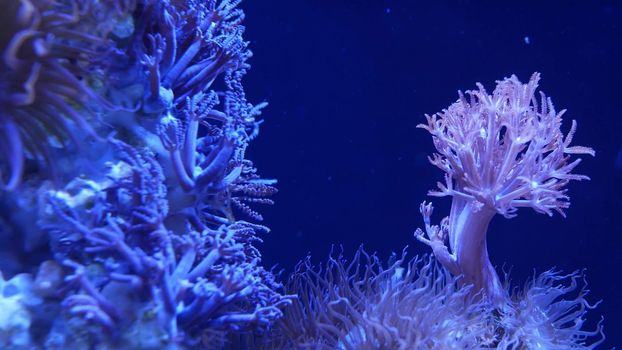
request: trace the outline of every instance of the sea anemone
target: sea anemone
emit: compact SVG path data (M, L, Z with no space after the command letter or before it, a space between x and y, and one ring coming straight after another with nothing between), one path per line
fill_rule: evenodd
M586 301L586 289L582 272L575 272L565 276L552 269L532 278L524 287L515 289L502 309L496 307L473 291L474 286L464 284L430 256L417 257L407 260L404 253L392 256L386 265L375 255L370 255L360 247L351 260L331 255L326 263L317 267L312 265L308 257L299 264L286 285L286 292L298 295L292 305L284 310L284 317L277 322L272 339L266 343L260 340L256 342L261 349L340 350L475 349L580 349L584 350L593 349L604 340L603 329L600 323L592 330L585 329L587 311L595 307ZM510 294L509 278L506 274L505 293Z
M286 292L298 294L292 305L284 310L284 318L277 324L275 342L269 348L282 349L342 349L346 350L377 349L472 349L486 344L494 330L488 322L489 313L486 304L476 301L470 294L470 287L459 287L454 277L429 257L416 257L407 261L404 253L400 256L395 255L384 265L377 256L368 254L362 247L357 250L353 259L349 262L341 255L330 257L325 265L315 268L308 258L302 261L286 285Z
M95 29L94 20L90 16L93 12L100 11L104 5L96 6L95 2L68 0L57 1L43 0L9 0L0 15L3 26L0 41L0 189L14 190L20 183L25 167L26 154L32 158L43 160L45 164L52 165L52 146L64 145L67 139L78 140L78 134L95 134L85 112L102 99L93 92L85 79L95 74L96 67L112 48L111 41L105 38L107 31ZM121 10L121 5L110 1L107 6Z

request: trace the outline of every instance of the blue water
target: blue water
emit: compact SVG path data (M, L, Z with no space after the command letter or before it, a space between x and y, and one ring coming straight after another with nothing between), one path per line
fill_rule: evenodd
M496 80L515 74L525 82L534 71L542 73L541 89L551 97L558 110L568 109L563 130L567 131L573 118L579 123L574 143L594 147L596 158L587 157L576 171L590 176L592 181L571 183L568 188L572 203L565 219L557 215L551 218L523 208L516 219L495 218L488 234L492 263L511 271L512 282L518 287L534 273L554 267L567 271L586 268L592 301L605 300L592 315L595 322L601 313L605 318L606 348L622 345L622 246L621 200L622 190L622 120L619 106L622 76L622 5L614 1L577 1L525 2L510 4L479 1L438 2L392 1L295 1L275 0L267 2L245 2L247 39L251 40L253 69L246 80L246 91L255 100L266 98L270 103L260 137L253 145L250 156L266 176L280 179L276 205L263 211L272 230L262 247L265 264L276 264L288 270L309 251L318 261L327 255L331 244L342 244L347 252L361 245L384 256L409 244L411 254L427 253L429 248L414 241L412 233L420 224L418 206L443 175L425 159L434 150L430 136L414 126L424 120L424 114L438 112L457 99L457 90L473 89L478 81L492 91ZM448 212L450 199L435 199L437 221Z

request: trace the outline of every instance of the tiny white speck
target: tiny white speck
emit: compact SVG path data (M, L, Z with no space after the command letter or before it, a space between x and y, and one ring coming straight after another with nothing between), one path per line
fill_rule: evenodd
M525 36L524 39L525 44L529 45L530 44L530 40L529 36Z
M485 138L487 137L487 133L485 129L485 128L482 127L480 130L480 137Z

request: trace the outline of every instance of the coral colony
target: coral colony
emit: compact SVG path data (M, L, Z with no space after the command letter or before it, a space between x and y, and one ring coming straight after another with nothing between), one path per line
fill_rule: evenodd
M257 223L262 219L253 206L270 203L276 181L262 178L244 152L258 133L262 103L255 105L247 102L242 83L251 54L243 37L243 12L237 8L239 1L83 1L11 0L3 13L2 53L1 129L3 208L2 234L5 241L26 240L27 251L6 253L2 259L25 263L20 266L2 266L7 276L25 272L2 282L0 348L91 349L96 344L102 349L134 349L215 348L229 332L265 332L292 300L280 293L274 274L263 268L256 245L267 228ZM24 264L28 262L41 258L38 269Z
M407 261L404 254L393 256L385 267L376 255L370 255L360 248L349 263L342 255L331 256L326 264L316 269L307 258L300 263L286 285L287 292L298 296L287 309L275 332L276 348L329 349L593 349L604 340L601 324L590 331L584 325L587 310L593 308L585 299L587 289L577 287L584 277L578 272L564 275L552 270L543 273L528 284L523 291L510 293L509 281L502 283L488 258L486 236L488 224L497 212L508 218L516 215L518 207L530 207L538 212L552 215L555 210L561 214L570 205L564 188L570 180L582 180L588 177L571 173L581 160L571 160L571 154L595 154L591 148L570 145L577 125L574 121L565 137L560 130L564 111L556 112L551 101L542 93L537 97L536 92L539 76L536 72L525 85L514 76L498 82L491 96L480 83L477 90L459 94L459 100L440 113L427 117L427 124L418 125L432 134L437 153L430 158L430 162L445 172L445 183L438 183L439 190L430 192L434 196L453 196L450 215L441 221L440 226L431 224L432 205L425 202L420 207L426 230L417 229L415 237L432 248L434 259L417 257Z
M569 154L595 154L591 148L570 145L577 123L573 120L571 129L565 137L560 130L564 111L556 112L550 98L541 93L537 97L535 93L540 76L536 72L527 84L523 84L514 76L499 82L491 96L480 83L477 90L459 94L459 100L440 113L427 117L427 124L418 125L432 134L435 147L438 152L430 159L431 163L445 172L445 184L438 183L439 190L429 192L433 196L452 196L451 214L441 222L440 227L431 225L430 218L433 208L431 204L422 203L420 210L425 224L426 238L420 229L416 234L417 239L429 245L438 261L455 276L462 275L461 283L473 285L475 291L483 290L483 296L496 304L503 303L508 297L488 257L486 238L488 225L495 214L499 213L507 218L515 217L518 207L531 207L537 212L552 215L554 210L564 215L563 209L569 207L569 199L564 188L570 180L583 180L589 177L570 173L581 160L571 161Z
M453 197L451 213L439 226L431 225L432 204L420 205L426 229L416 231L416 238L432 248L433 257L392 256L387 265L360 248L350 262L334 253L322 268L314 267L309 258L302 260L284 286L272 272L263 267L257 245L267 230L256 207L272 203L276 180L262 178L244 153L252 140L258 136L261 110L267 105L247 102L242 82L251 54L243 37L243 13L236 0L7 0L1 12L0 62L0 349L16 349L592 349L602 341L602 325L586 331L584 325L588 304L580 273L565 275L549 270L530 282L523 291L510 293L489 261L486 243L487 226L496 213L511 218L521 206L549 215L570 205L564 188L569 181L588 178L571 173L580 160L571 160L570 154L593 154L592 149L570 145L577 123L573 123L566 137L560 131L562 120L549 99L536 97L537 73L524 85L515 76L499 82L491 96L481 87L463 95L445 111L428 117L424 128L432 134L437 153L430 161L445 172L445 183L430 195Z

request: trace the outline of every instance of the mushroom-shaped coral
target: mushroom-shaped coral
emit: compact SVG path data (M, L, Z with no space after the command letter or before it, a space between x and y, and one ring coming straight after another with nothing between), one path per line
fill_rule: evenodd
M496 303L506 300L507 296L489 259L486 242L487 227L497 212L508 218L515 216L518 207L530 207L540 213L551 215L555 210L564 216L563 209L570 205L565 187L570 180L583 180L589 177L571 173L581 159L571 159L571 154L595 154L591 148L570 145L576 128L575 120L565 137L560 130L565 109L557 113L551 101L541 91L539 100L535 94L540 76L536 72L527 84L522 84L515 75L497 82L497 86L490 96L480 83L477 90L467 91L466 95L460 92L458 101L442 112L427 117L427 124L418 125L431 133L437 153L430 158L430 162L445 172L445 183L438 183L439 190L429 192L433 196L452 196L451 214L438 226L430 224L432 205L423 203L421 207L427 238L421 229L416 231L416 238L431 246L438 260L454 274L463 276L463 283L475 285L474 291L483 290L488 299Z

